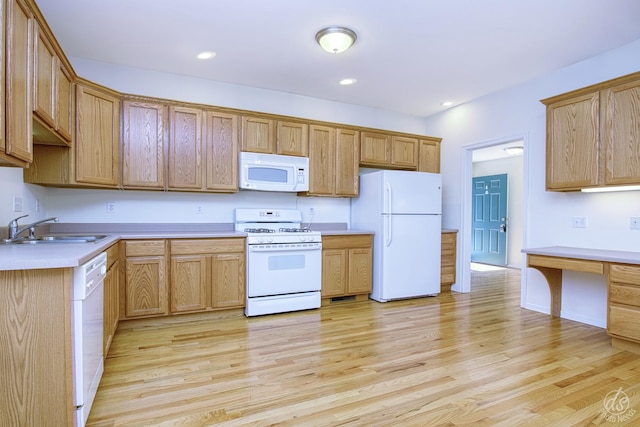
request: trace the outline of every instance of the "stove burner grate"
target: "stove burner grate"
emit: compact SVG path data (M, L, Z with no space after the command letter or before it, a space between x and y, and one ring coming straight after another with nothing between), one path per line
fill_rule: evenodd
M245 227L244 232L251 233L275 233L276 231L272 229L266 228L246 228Z
M290 233L296 233L307 232L311 232L311 230L302 228L279 228L279 232Z

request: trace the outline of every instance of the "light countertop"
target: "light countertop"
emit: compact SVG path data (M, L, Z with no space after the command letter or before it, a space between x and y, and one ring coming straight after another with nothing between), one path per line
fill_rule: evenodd
M640 252L622 251L597 249L555 246L550 247L546 247L522 249L522 252L527 254L569 258L621 263L632 264L640 264Z

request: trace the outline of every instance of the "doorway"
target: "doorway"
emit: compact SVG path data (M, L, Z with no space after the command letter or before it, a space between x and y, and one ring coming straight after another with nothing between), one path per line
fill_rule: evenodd
M470 292L471 288L472 216L473 199L472 194L473 176L483 176L496 175L504 173L508 173L508 205L507 210L509 214L507 226L509 231L506 244L507 252L506 266L510 268L523 268L523 258L521 250L526 239L526 209L528 197L528 183L527 179L528 159L526 150L527 136L518 136L514 137L475 143L463 147L463 168L462 179L466 184L462 186L462 219L459 232L460 250L459 258L460 264L460 280L453 286L451 290L462 292ZM511 150L504 150L515 146L522 147L516 155L510 154ZM505 163L513 163L518 165L507 171L503 168Z

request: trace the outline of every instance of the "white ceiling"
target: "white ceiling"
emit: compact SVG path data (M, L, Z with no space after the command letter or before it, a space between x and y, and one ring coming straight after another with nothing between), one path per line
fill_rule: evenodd
M441 101L449 100L459 104L495 91L510 87L623 45L640 38L640 0L257 0L35 0L67 55L152 70L156 70L395 111L420 116L427 116L442 111ZM347 26L357 33L359 39L350 50L338 55L326 54L315 42L315 32L329 25ZM218 53L214 60L200 61L194 58L203 49ZM358 78L354 86L339 86L338 81L346 77Z

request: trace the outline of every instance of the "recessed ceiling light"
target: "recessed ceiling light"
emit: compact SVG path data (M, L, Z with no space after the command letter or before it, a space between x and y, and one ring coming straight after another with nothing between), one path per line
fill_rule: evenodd
M216 53L215 52L207 51L202 51L204 52L200 52L197 56L198 59L210 59L215 57L216 55Z
M346 78L341 80L340 80L339 84L342 85L351 85L356 83L358 79L354 78Z
M442 106L447 107L453 105L453 102L449 101L446 101L441 103Z

